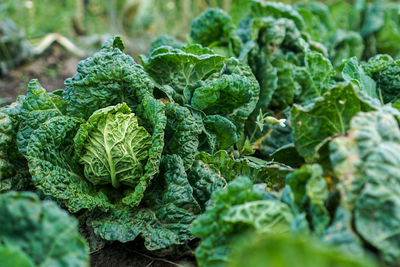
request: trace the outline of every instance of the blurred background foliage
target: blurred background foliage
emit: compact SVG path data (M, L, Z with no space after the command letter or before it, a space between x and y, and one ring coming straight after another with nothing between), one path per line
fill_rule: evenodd
M77 61L94 53L105 40L114 35L119 35L123 38L126 48L126 52L138 60L138 55L146 53L152 41L162 34L171 35L186 42L191 26L191 21L209 7L219 7L231 13L234 22L238 23L245 14L250 0L0 0L0 98L10 95L12 97L25 90L27 82L32 78L39 78L43 84L51 90L63 87L63 79L71 76L75 73ZM377 53L387 53L396 58L400 53L400 6L398 2L381 0L333 0L316 2L308 0L280 0L279 2L294 4L305 21L304 31L312 40L324 44L329 51L341 51L341 54L330 55L334 65L339 65L342 59L355 55L360 58L366 58ZM18 66L19 72L10 72Z
M125 51L133 56L137 61L139 54L146 53L152 41L161 34L170 34L184 41L190 30L191 21L209 7L218 7L229 10L234 0L87 0L0 0L0 105L9 102L18 95L25 92L27 83L33 78L38 78L49 91L63 87L63 81L75 73L78 61L94 53L107 38L116 35L121 35L126 47Z
M66 37L74 39L79 44L85 46L93 44L97 46L109 36L118 34L123 36L127 43L128 51L134 54L145 52L151 40L161 34L170 34L184 41L190 29L191 21L206 9L210 7L218 7L230 12L232 6L245 6L248 0L0 0L0 23L10 19L25 31L26 36L32 43L36 43L48 33L58 33ZM350 12L354 8L352 3L369 2L364 0L360 1L342 0L332 1L319 1L328 4L336 22L343 24L341 28L347 28L353 21L345 21L349 19L348 14L343 14L344 9ZM286 3L313 2L305 0L300 1L292 0L281 0ZM240 7L233 12L241 12ZM335 9L339 12L334 13Z
M27 37L31 39L39 38L51 32L57 32L70 37L108 33L117 34L122 34L133 37L144 34L156 35L162 33L170 34L184 38L189 29L191 20L209 7L218 7L229 10L234 0L172 0L168 1L152 0L33 0L29 1L23 0L3 0L0 4L0 20L11 19L21 27L25 29Z

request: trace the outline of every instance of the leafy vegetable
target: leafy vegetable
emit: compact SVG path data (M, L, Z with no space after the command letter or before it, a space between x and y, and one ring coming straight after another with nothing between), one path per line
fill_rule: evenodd
M34 185L45 194L60 200L64 201L68 208L72 212L77 212L82 209L92 209L99 208L107 210L110 206L104 193L97 190L83 178L78 163L74 158L73 149L73 138L82 121L78 119L64 116L59 116L51 119L42 124L40 128L35 131L31 137L28 147L27 160Z
M381 253L382 260L392 265L399 260L399 248L397 228L400 222L397 211L399 193L397 163L397 148L400 143L400 132L397 122L392 115L379 112L371 112L369 113L361 113L352 119L349 134L345 136L336 138L331 144L331 158L334 170L340 181L340 186L343 196L345 205L351 207L354 211L355 228L358 233Z
M77 73L72 78L68 78L65 82L65 89L63 92L63 100L67 102L66 113L68 115L87 119L92 113L98 109L124 102L127 102L129 106L135 107L147 96L151 95L153 87L152 83L148 76L140 65L136 64L132 58L122 52L120 42L116 42L112 39L103 45L102 49L92 57L82 61L78 64ZM120 37L116 37L116 41Z
M346 63L343 68L342 73L343 78L347 81L350 81L357 84L359 87L371 97L373 98L377 98L376 85L375 81L366 74L363 68L359 65L358 61L355 57L351 57Z
M241 39L235 34L236 26L234 25L230 16L220 9L211 8L206 10L203 14L194 20L193 19L190 36L192 42L201 44L204 46L208 46L216 51L220 54L228 56L238 56L242 47Z
M26 192L22 193L13 192L0 195L0 221L2 226L0 230L0 262L2 266L89 266L88 246L79 234L77 230L78 223L76 219L70 216L64 211L59 208L54 202L48 201L41 202L35 194Z
M292 236L281 234L266 234L262 235L252 235L247 238L245 242L237 242L235 250L231 255L232 259L228 265L233 267L246 265L253 266L283 266L287 267L295 265L298 266L371 266L377 266L374 262L369 259L358 257L353 257L347 252L344 253L310 238L303 236Z
M201 126L194 116L193 116L188 108L180 106L176 104L167 104L166 109L167 123L165 131L166 140L165 143L164 153L178 155L183 160L184 164L185 170L189 169L192 165L198 152L199 142L199 136L201 133Z
M123 52L124 44L119 37L110 38L97 53L79 63L76 74L65 81L65 88L49 94L35 79L29 83L27 94L10 105L0 108L0 206L5 225L20 225L22 218L13 223L14 215L32 214L41 206L36 197L18 193L3 193L11 190L36 192L43 199L52 199L79 219L80 232L87 238L93 251L113 242L144 242L144 248L160 256L182 255L195 250L198 266L274 265L339 266L376 266L375 259L383 266L396 266L400 260L399 174L400 128L399 72L397 30L399 4L380 1L369 1L287 4L255 0L247 1L234 1L231 13L215 8L207 10L194 20L186 44L170 36L162 36L151 44L149 52L142 56L140 65ZM45 253L31 252L30 245L36 234L4 242L13 231L6 231L0 238L0 265L39 265ZM74 248L53 258L79 265L75 255L86 265L86 254L75 253L78 237L60 249ZM56 236L67 228L64 224L77 225L62 214L54 220L62 230L47 232ZM31 224L48 218L41 212ZM385 50L392 55L378 55Z
M362 247L362 243L361 239L354 230L352 224L352 212L342 207L339 207L336 213L332 223L328 228L326 228L322 234L322 240L327 243L336 246L344 251L352 253L354 255L363 255L365 254Z
M222 69L226 60L225 57L215 54L210 50L199 45L191 45L178 49L166 46L162 46L155 50L147 57L142 56L142 63L145 67L145 69L156 82L164 86L163 90L169 90L165 92L168 97L181 104L190 103L191 94L192 94L189 87L195 83ZM168 87L166 89L165 86L172 88L172 92Z
M20 124L17 136L18 148L22 154L26 154L29 141L31 135L41 124L54 117L65 114L65 104L58 95L51 94L47 94L46 90L39 84L38 80L31 80L28 85L27 95L23 101L21 110L19 116Z
M202 242L196 251L196 257L200 266L220 266L228 261L228 255L230 251L230 243L247 229L253 229L262 232L270 232L275 231L284 232L288 231L293 217L289 207L285 204L276 199L264 199L264 194L254 189L252 184L249 178L242 176L229 183L226 188L213 193L212 197L213 205L209 207L203 215L195 222L192 230L194 235L202 239Z
M286 183L292 190L295 204L297 212L303 212L305 211L308 216L309 225L312 227L315 233L319 234L329 225L330 217L328 212L325 206L325 202L328 198L329 191L328 190L327 184L322 175L322 169L319 165L315 164L313 165L304 165L293 173L287 175Z
M364 67L365 71L376 83L377 94L379 97L382 103L394 102L398 100L400 96L398 95L399 81L397 77L400 71L400 67L398 62L393 60L390 56L386 55L378 55L368 60L367 64Z
M193 110L193 115L197 117L207 140L200 141L206 144L211 152L221 149L228 149L238 141L243 140L244 122L254 109L258 99L259 87L250 69L232 58L228 60L224 57L216 54L211 50L198 45L191 45L175 49L171 47L163 46L153 51L149 57L141 57L146 70L158 84L158 89L162 91L171 102L175 102L181 105L189 105ZM225 102L226 98L233 99L229 102Z
M350 119L360 111L368 111L374 109L359 93L356 87L351 84L340 84L328 91L320 98L306 106L295 105L291 112L294 128L294 138L296 147L300 154L310 161L318 156L318 150L334 135L345 133L349 129Z
M163 164L163 179L159 179L157 183L152 186L144 201L145 203L141 209L135 210L124 209L123 207L118 207L114 209L108 214L103 214L94 218L91 223L96 233L108 240L118 240L122 242L132 241L139 235L144 238L146 249L153 250L165 249L173 245L183 244L186 241L193 239L189 228L192 222L200 211L200 207L193 195L193 190L189 183L184 170L183 160L175 155L164 157Z
M268 162L250 157L235 159L225 151L219 151L212 155L204 152L199 154L196 158L206 164L211 168L214 168L218 172L228 181L231 181L239 176L246 176L251 178L252 182L257 183L265 182L272 186L279 186L283 184L283 180L287 173L291 172L293 168L274 162Z
M30 177L26 160L19 152L17 146L17 133L20 122L19 118L22 108L22 103L25 97L21 95L15 102L0 109L0 192L8 191L12 189L21 191L31 189Z
M85 166L84 170L85 176L89 181L95 185L102 184L112 184L113 187L118 188L121 183L135 187L144 172L143 168L148 158L148 151L151 147L151 137L144 127L138 125L137 117L129 111L130 110L126 104L120 104L116 106L111 106L97 111L90 117L86 123L81 126L75 138L75 145L76 153L79 158L80 163Z

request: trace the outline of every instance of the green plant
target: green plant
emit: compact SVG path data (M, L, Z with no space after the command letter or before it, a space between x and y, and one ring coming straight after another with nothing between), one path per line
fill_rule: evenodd
M89 249L87 244L83 238L78 234L78 221L63 210L59 208L55 202L46 200L41 202L35 194L27 192L19 193L11 191L7 193L0 195L0 221L2 226L0 232L0 253L2 266L84 266L89 266Z
M196 260L200 266L243 266L239 255L251 255L251 264L291 264L290 260L308 266L314 258L320 266L372 265L396 266L400 260L399 173L400 122L398 77L400 62L388 55L375 55L366 61L359 58L361 49L365 60L373 50L370 41L379 37L388 20L379 19L386 9L373 9L379 2L368 4L360 0L346 12L347 3L327 4L309 3L292 5L254 0L246 2L241 13L233 7L233 18L223 10L210 9L193 21L189 42L183 43L165 35L153 42L139 64L123 51L124 45L119 37L110 38L96 54L80 62L75 75L65 81L65 89L48 93L35 79L30 82L26 96L20 96L13 104L0 108L0 191L33 191L43 198L51 198L76 217L93 235L89 240L93 250L97 248L95 239L124 242L143 240L146 249L157 255L178 255L196 248ZM338 11L355 18L332 22ZM0 253L11 254L12 250L6 249Z

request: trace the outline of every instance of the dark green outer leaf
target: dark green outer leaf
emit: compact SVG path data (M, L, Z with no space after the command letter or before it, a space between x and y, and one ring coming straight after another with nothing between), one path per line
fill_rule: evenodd
M297 27L301 30L304 26L304 21L302 17L298 12L298 11L291 6L283 3L273 2L266 2L259 0L252 0L252 4L251 8L250 17L262 17L271 16L277 18L286 18L294 21Z
M243 231L250 230L254 230L258 233L271 231L284 232L288 231L293 217L289 207L285 204L276 199L270 199L264 200L264 192L254 189L251 181L246 177L241 176L234 180L225 188L214 192L212 196L212 205L208 207L205 213L203 214L193 223L192 233L203 240L196 251L196 258L199 266L223 266L228 260L228 255L232 248L231 244Z
M200 206L194 198L192 188L189 183L185 172L183 162L179 156L173 155L168 155L163 158L163 178L154 181L153 187L149 188L144 201L144 207L136 209L120 206L118 206L109 213L101 214L94 216L90 223L94 229L96 234L107 240L117 240L123 242L133 241L139 235L144 238L146 248L150 250L155 250L164 249L176 245L182 244L194 238L189 230L190 225L200 211Z
M22 106L22 102L24 97L19 97L17 101L11 104L0 109L0 181L12 177L17 171L15 164L15 162L20 160L22 157L18 151L16 147L16 134L18 129L19 123L18 116L20 113Z
M35 263L35 266L51 267L56 266L76 267L79 266L89 266L89 253L87 244L79 234L77 229L78 223L76 219L70 216L53 202L48 201L40 202L37 196L31 193L22 193L10 192L0 196L0 222L2 226L0 229L0 248L1 246L18 248ZM2 259L0 259L0 263L3 267Z
M210 49L204 48L200 45L196 44L176 49L166 46L160 47L152 52L152 53L148 58L142 57L142 63L146 71L158 84L171 86L177 94L173 100L181 104L190 103L191 93L188 88L196 82L206 78L213 73L220 72L225 63L226 58L222 56L214 54Z
M370 112L359 114L352 119L349 133L345 136L335 138L330 145L332 165L336 175L339 179L343 205L352 210L354 214L354 223L355 229L360 236L378 250L381 258L386 264L396 266L400 259L400 234L398 230L400 226L400 173L399 169L400 163L400 132L397 121L392 115L382 112Z
M327 45L329 52L329 58L334 66L336 67L342 64L343 60L347 60L349 58L354 56L358 58L362 57L364 50L364 44L361 35L357 32L350 31L338 30L335 35L331 37Z
M305 64L304 68L296 70L296 81L300 82L302 89L300 94L296 98L296 102L302 104L311 102L315 97L320 97L331 87L332 79L335 74L333 67L329 59L325 58L322 54L314 52L310 52L305 54Z
M310 226L313 231L316 235L320 235L330 222L330 216L325 206L325 202L328 198L328 187L326 182L322 175L323 171L320 165L316 164L311 165L304 165L292 173L287 175L286 180L286 185L290 186L292 193L293 193L295 206L294 209L298 212L305 212Z
M195 159L199 160L213 168L224 178L229 182L239 176L248 176L254 183L260 182L264 183L265 181L270 186L276 186L281 187L283 185L286 174L290 173L293 169L283 164L275 162L268 162L257 159L251 157L235 159L225 151L222 150L217 152L213 155L203 152L198 155Z
M20 124L17 136L18 148L21 153L25 155L27 154L27 147L31 136L34 131L39 128L42 123L54 117L63 115L65 112L65 103L62 102L61 98L56 95L49 95L36 79L29 81L27 94L23 102L20 117L19 116Z
M362 246L362 242L360 238L354 231L352 225L352 212L342 207L339 207L336 212L332 225L331 225L322 233L321 238L323 241L329 244L334 245L345 251L352 253L355 255L363 255L364 251Z
M361 98L357 88L351 84L340 84L326 92L321 98L316 99L316 101L304 107L295 104L291 112L292 122L294 133L294 139L297 150L307 161L314 161L318 156L318 151L320 147L329 140L332 136L345 133L349 128L351 118L359 112L372 110L376 109L370 105L367 100Z
M233 205L241 204L247 202L264 199L263 198L262 194L253 190L251 181L246 177L240 177L230 183L225 189L217 191L212 195L213 206L208 208L206 212L195 221L191 232L197 237L201 238L202 241L196 251L196 259L200 267L201 266L221 266L226 259L227 255L229 252L229 234L231 234L233 230L232 226L223 222L223 217Z
M106 196L93 187L82 175L78 163L74 158L73 145L73 139L82 121L78 119L64 116L52 118L41 125L32 135L28 146L27 157L29 168L34 185L45 194L64 201L70 212L77 212L82 209L87 209L92 210L96 208L107 210L111 206Z
M231 207L228 212L224 217L224 221L228 223L235 224L245 224L253 226L257 231L262 232L273 232L277 233L282 232L287 232L292 221L294 216L288 205L285 204L285 203L273 200L259 200L245 203Z
M190 35L191 41L194 43L198 43L213 49L219 54L227 56L238 56L242 46L240 38L236 34L236 26L234 25L230 16L222 10L217 8L209 8L201 15L192 21Z
M202 15L192 21L191 27L190 36L194 43L199 43L204 46L208 46L214 42L225 41L229 40L223 40L230 37L229 35L234 33L235 26L232 23L230 16L220 9L214 8L210 8L205 11Z
M143 98L138 110L138 116L143 118L143 123L146 123L148 131L152 134L152 145L149 151L148 158L144 170L144 174L140 179L133 192L127 194L122 201L126 205L133 207L138 206L144 195L145 191L150 184L152 179L158 174L161 157L164 147L164 132L167 122L165 111L165 105L159 100L154 99L152 96L145 95Z
M368 75L376 82L376 87L378 96L382 103L396 102L400 97L400 62L393 60L390 56L386 55L378 55L373 57L368 60L367 64L363 65L363 68Z
M26 96L20 96L15 102L0 109L0 192L4 192L10 190L24 191L33 189L27 163L25 159L18 150L17 145L17 133L20 122L20 115L23 101Z
M216 169L211 167L207 164L200 160L196 160L193 165L188 175L188 179L193 189L193 194L199 204L202 208L202 211L204 211L206 206L208 205L211 198L212 193L218 189L225 187L227 183L224 177L221 176L220 172Z
M186 107L182 107L176 104L166 104L166 109L167 123L165 131L165 135L166 139L165 143L164 153L169 154L177 154L184 162L185 170L188 170L192 165L198 152L199 140L199 136L201 132L201 127L191 113Z
M92 113L98 109L124 102L126 102L132 108L136 107L142 100L145 95L151 95L153 90L153 84L150 78L140 65L136 64L133 58L123 53L118 49L109 48L106 42L104 47L92 57L85 59L78 64L77 70L77 74L65 81L65 89L63 93L63 100L67 102L67 115L87 119Z
M342 75L343 77L346 81L350 81L356 83L360 88L362 90L368 95L373 98L378 98L376 90L376 84L374 80L367 75L361 66L360 66L356 57L351 57L346 63L342 71Z
M204 130L207 137L210 149L208 149L212 152L221 149L228 149L232 147L239 139L237 132L238 130L235 124L228 119L222 116L218 115L209 115L203 120Z

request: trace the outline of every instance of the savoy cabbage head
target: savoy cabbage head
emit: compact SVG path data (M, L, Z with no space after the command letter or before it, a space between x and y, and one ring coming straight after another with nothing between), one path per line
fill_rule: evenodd
M236 34L237 27L233 22L231 17L223 10L215 8L209 8L191 23L190 41L194 43L198 43L204 46L208 46L218 53L227 56L238 56L242 47L242 43L240 39Z
M238 60L215 54L212 50L197 44L184 46L178 49L172 47L164 46L154 49L148 57L142 56L142 63L145 69L156 82L156 87L168 101L189 107L196 118L206 138L199 141L206 144L208 151L214 152L220 149L228 149L244 137L244 122L253 111L258 100L259 92L259 86L249 67L240 64Z
M75 138L75 150L80 162L84 167L85 176L93 185L110 184L117 189L122 184L135 186L144 173L144 164L148 159L148 151L151 147L151 136L144 127L138 125L137 117L132 113L127 105L124 103L116 106L112 106L98 110L89 118L87 122L80 127Z
M123 53L123 49L122 42L118 36L104 43L100 51L79 63L77 68L77 72L72 78L68 78L65 82L65 89L63 92L63 100L68 103L66 110L67 115L87 119L92 113L98 109L124 102L128 103L129 106L134 107L141 103L144 97L152 95L153 86L152 82L147 74L139 64L135 63L132 57Z

